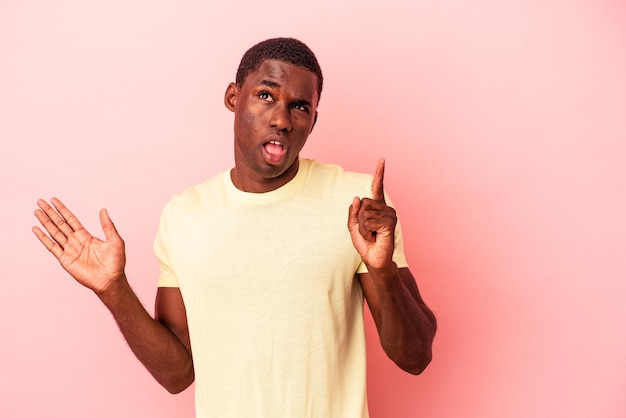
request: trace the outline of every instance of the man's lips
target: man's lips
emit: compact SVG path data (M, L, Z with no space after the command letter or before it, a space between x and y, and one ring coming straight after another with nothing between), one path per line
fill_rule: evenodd
M283 160L286 155L287 151L284 144L281 140L277 139L271 139L263 145L264 152L264 156L267 161L273 164L278 164Z

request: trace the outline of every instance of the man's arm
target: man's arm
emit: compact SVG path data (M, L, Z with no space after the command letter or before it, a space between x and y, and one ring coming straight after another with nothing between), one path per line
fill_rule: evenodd
M57 259L65 270L80 283L92 290L109 309L133 352L160 384L172 393L178 393L190 385L194 379L193 367L184 305L179 289L159 288L156 303L156 313L157 319L153 319L144 308L131 288L124 272L126 258L123 240L119 235L105 209L100 212L100 220L105 237L104 241L97 239L87 232L75 216L57 199L52 199L53 208L43 200L37 201L39 208L34 214L48 234L37 227L33 227L33 232L42 243Z
M422 300L412 274L408 268L396 268L394 263L390 268L389 273L368 273L360 274L359 278L365 298L372 313L379 335L382 347L389 357L402 369L413 374L419 374L425 369L432 359L432 344L436 329L436 320L434 315Z
M368 273L358 275L361 286L377 327L382 346L389 357L400 367L409 373L420 374L432 359L432 344L436 329L436 318L422 299L413 275L408 268L398 268L392 260L394 248L394 233L397 220L395 210L386 205L383 190L384 162L381 158L378 164L372 186L372 199L355 197L349 210L348 225L353 243L368 268Z

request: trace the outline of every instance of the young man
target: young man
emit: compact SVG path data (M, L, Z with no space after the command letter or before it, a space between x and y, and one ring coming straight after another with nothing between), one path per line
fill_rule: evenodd
M383 348L392 360L409 373L420 374L430 361L436 320L422 299L403 254L401 234L394 209L389 206L383 188L384 160L379 161L374 176L345 172L339 167L299 158L299 154L315 124L323 77L315 56L306 45L294 39L278 38L258 43L244 54L235 81L227 87L224 105L234 113L235 167L173 197L164 209L154 249L161 267L154 319L147 313L129 286L124 272L125 258L124 245L105 209L99 214L106 241L95 239L60 201L53 198L51 206L40 199L35 215L49 234L36 227L33 232L76 280L94 291L112 313L133 351L160 384L173 393L182 391L195 380L197 417L368 417L365 384L365 345L362 312L364 296L375 320Z

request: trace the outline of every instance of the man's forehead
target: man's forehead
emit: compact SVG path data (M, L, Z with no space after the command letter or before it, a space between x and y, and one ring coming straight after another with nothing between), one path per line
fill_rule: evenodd
M263 85L277 89L289 87L291 89L298 89L300 94L306 94L312 97L317 96L317 75L305 67L300 66L284 61L267 59L263 61L257 70L250 73L244 82L244 84L249 81L253 85Z
M272 59L266 59L261 62L255 70L248 74L248 77L254 74L255 78L259 78L278 79L283 78L290 79L294 77L301 78L304 82L304 79L309 78L316 82L317 82L317 75L306 67L294 64L287 61Z

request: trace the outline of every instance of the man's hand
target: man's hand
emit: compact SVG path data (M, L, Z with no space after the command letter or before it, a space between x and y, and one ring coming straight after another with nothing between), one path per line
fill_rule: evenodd
M48 233L49 237L38 227L33 227L33 232L42 243L58 260L63 268L80 283L99 294L106 290L114 281L124 277L125 257L125 248L124 243L115 228L105 209L100 210L100 221L105 237L105 242L90 235L69 209L67 209L58 199L54 198L51 201L53 208L45 200L38 200L37 204L40 209L35 210L35 216Z
M392 262L392 257L394 249L394 233L397 220L396 213L394 209L386 205L383 188L383 183L385 163L385 159L380 159L375 172L372 187L372 199L355 197L349 209L348 226L354 246L369 269L381 269L388 268Z

